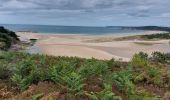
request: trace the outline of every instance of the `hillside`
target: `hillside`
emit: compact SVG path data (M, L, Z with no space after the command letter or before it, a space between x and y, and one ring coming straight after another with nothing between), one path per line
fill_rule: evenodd
M1 26L0 27L0 49L3 50L8 50L6 49L10 48L11 45L15 43L19 40L16 34L15 33L15 32L10 31Z
M143 53L135 54L131 62L125 62L115 61L114 59L105 61L101 60L91 59L84 59L73 57L57 57L41 55L32 55L24 53L10 52L2 52L1 50L0 55L0 95L0 99L12 99L23 100L21 99L30 100L68 100L163 100L161 99L168 100L170 99L170 54L164 54L157 52L153 53L152 57L148 57L147 54Z

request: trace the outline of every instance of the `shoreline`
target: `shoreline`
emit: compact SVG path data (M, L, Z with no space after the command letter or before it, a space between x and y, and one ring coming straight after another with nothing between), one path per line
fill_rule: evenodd
M117 41L97 42L96 43L92 42L87 42L88 40L103 39L110 37L114 38L118 38L116 36L112 35L113 36L109 35L102 36L98 35L93 36L77 34L43 34L39 33L21 32L17 32L17 34L21 40L22 41L29 41L29 39L37 39L37 41L35 44L36 47L39 48L43 55L44 54L58 56L75 56L83 58L94 58L104 60L108 60L114 58L118 60L128 61L131 59L132 55L141 51L146 52L150 54L155 51L165 52L170 52L170 47L168 48L161 48L163 47L167 47L165 46L169 44L168 40L154 41L131 40ZM151 31L153 32L148 32L145 34L151 34L161 32L159 31L155 32ZM149 44L150 45L145 45L145 44Z
M146 31L148 30L144 30L140 32L135 33L137 32L131 32L117 33L113 33L99 34L92 34L88 33L88 34L83 33L85 34L79 33L81 34L77 33L44 33L38 32L24 31L16 31L16 33L31 33L36 34L51 35L72 35L87 36L128 36L133 35L131 36L138 35L145 35L155 33L164 33L169 31L156 31L150 30Z

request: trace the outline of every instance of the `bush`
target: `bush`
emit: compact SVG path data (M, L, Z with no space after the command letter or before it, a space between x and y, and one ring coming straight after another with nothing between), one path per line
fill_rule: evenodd
M84 78L82 78L82 76L77 73L73 72L69 75L61 78L65 81L68 91L69 92L75 95L75 96L78 95L82 94L83 92L83 88L85 84L84 83Z
M132 72L129 70L126 70L118 72L113 75L113 80L115 84L116 82L116 84L120 90L124 91L129 97L129 98L133 99L134 97L135 87L132 81Z
M30 85L35 82L36 83L38 83L40 80L40 76L39 71L37 67L33 61L29 59L21 61L19 64L17 64L13 71L13 74L11 79L13 83L17 85L21 91L22 91L28 88L29 86Z
M5 44L1 45L0 46L0 50L8 50L6 49L10 48L11 44L14 43L14 42L19 40L17 34L16 36L15 32L10 31L4 28L5 27L0 27L0 44L3 43Z
M160 83L162 83L162 79L160 69L159 69L155 67L150 67L147 72L149 77L152 79L150 80L148 78L148 81L151 81L155 84L160 86L164 85Z
M148 62L147 55L143 53L138 53L140 54L135 54L132 59L131 61L131 65L134 67L139 68L143 68L148 66Z
M1 60L0 61L0 79L9 79L11 75L11 70L8 65L9 65L7 61Z
M142 83L146 83L144 82L155 84L155 85L159 85L160 86L162 82L161 83L162 79L162 74L160 70L161 69L159 69L155 66L153 66L149 65L148 67L142 70L136 71L134 73L133 79L134 77L134 82L139 83L139 82Z
M15 33L15 32L10 31L4 28L5 27L0 27L0 33L5 33L11 37L16 38L14 39L18 40L18 37Z
M13 66L14 64L9 63L14 59L14 55L12 55L12 53L7 52L9 53L2 51L0 51L0 79L9 79L11 77L12 73Z
M170 70L167 71L167 75L169 86L170 84Z
M94 59L92 60L86 60L81 66L79 70L80 74L83 76L89 78L87 77L96 76L102 76L106 75L109 71L109 69L106 62L102 61L99 61Z
M147 71L147 72L150 78L151 77L152 78L157 76L161 74L160 69L159 69L155 67L149 67Z
M143 88L138 88L136 91L136 100L159 100L159 98L154 94L150 92Z
M80 74L76 72L75 65L75 64L63 61L60 61L59 63L54 66L50 67L48 71L48 80L50 80L61 86L61 88L66 89L68 93L72 95L75 99L75 97L83 94L84 93L83 90L83 86L85 85L84 83L84 79Z
M101 99L102 97L102 100L122 100L121 97L115 95L112 91L112 86L108 84L104 84L104 88L105 87L103 91L102 89L102 91L98 93Z
M0 49L5 50L6 50L10 47L12 42L12 38L7 35L8 34L0 33L0 42L4 42L6 44L4 46L0 46Z
M143 52L139 52L138 55L143 59L148 60L148 54Z
M166 64L170 64L170 53L165 54L160 52L153 52L152 55L151 60L155 62Z
M114 60L116 59L112 59L108 61L107 64L110 70L112 70L112 67L117 67L115 66L117 62L117 61Z
M105 87L104 90L100 91L102 92L95 93L91 92L92 93L86 93L86 94L90 99L91 100L122 100L121 97L115 95L112 91L112 86L109 84L104 84Z
M26 90L29 86L30 85L32 84L32 77L30 76L22 77L22 76L18 74L14 74L11 79L12 80L14 84L16 84L21 91L22 91Z
M63 77L68 76L73 72L77 71L75 70L76 68L75 69L75 64L69 62L63 61L59 61L61 62L57 62L59 63L49 68L48 73L48 79L54 81L56 83L64 83Z
M113 72L114 71L119 70L121 68L126 68L128 66L127 62L116 61L115 59L112 59L108 61L107 62L109 70Z

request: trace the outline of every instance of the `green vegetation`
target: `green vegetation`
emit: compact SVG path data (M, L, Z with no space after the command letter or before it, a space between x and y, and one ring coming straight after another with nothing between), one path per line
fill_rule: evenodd
M141 38L146 39L170 39L170 33L158 33L160 34L155 34L145 35L141 35Z
M10 48L11 44L14 43L19 40L16 34L15 33L15 32L10 31L4 28L5 27L0 27L0 50L8 50L6 49Z
M159 33L144 35L138 35L130 36L120 37L110 40L111 41L116 40L117 41L130 40L136 40L134 39L141 40L155 40L166 39L170 39L170 32L167 32L163 33ZM152 45L152 43L143 43L135 42L136 44L147 45Z
M82 99L91 100L146 100L158 100L168 96L170 85L170 71L169 60L170 62L169 54L165 54L159 53L163 59L158 59L158 53L153 53L151 57L144 53L135 54L131 62L128 63L124 62L115 61L114 59L107 61L92 59L84 59L73 57L57 57L41 55L37 54L33 55L25 53L13 52L9 52L1 51L0 54L0 91L11 93L10 95L2 96L1 99L10 99L15 98L19 99L24 98L38 100L42 98L54 99L56 98L60 99L64 98L70 100L84 100ZM53 84L52 86L44 89L38 84L43 83L47 85ZM1 87L3 82L3 87L7 87L6 91ZM32 88L37 86L36 91ZM161 92L157 92L158 88Z
M167 54L158 52L154 52L153 54L152 52L152 56L151 59L155 61L153 62L163 63L170 64L170 53Z
M158 26L139 26L137 27L124 27L125 29L129 28L127 29L133 29L137 30L135 29L139 30L143 30L156 31L168 31L169 32L170 31L170 27L166 27Z

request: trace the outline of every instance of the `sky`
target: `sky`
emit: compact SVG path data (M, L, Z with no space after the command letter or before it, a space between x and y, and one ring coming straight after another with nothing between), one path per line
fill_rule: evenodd
M149 25L166 26L170 26L170 0L0 0L0 24L27 24L50 25L63 25L84 26L144 26Z

